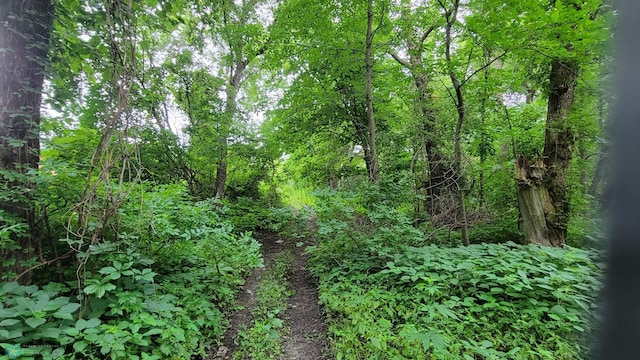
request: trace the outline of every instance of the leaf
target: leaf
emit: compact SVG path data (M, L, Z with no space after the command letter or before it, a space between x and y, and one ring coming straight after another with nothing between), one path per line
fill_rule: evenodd
M110 267L105 267L100 269L99 271L101 274L108 275L114 273L118 271L116 268L112 267L108 266Z
M74 327L72 328L68 328L63 331L68 335L73 337L77 337L79 335L80 331Z
M82 352L88 345L89 344L85 341L78 341L73 344L73 347L76 352Z
M374 348L376 348L378 350L382 350L382 345L380 339L376 338L370 338L370 340Z
M35 329L36 328L45 323L46 323L46 319L44 318L29 318L25 320L25 323L30 326L30 327Z
M61 329L57 328L48 328L43 331L42 332L42 336L45 337L54 339L58 339L62 331Z
M98 318L91 318L87 320L86 328L88 329L97 327L101 324L101 320Z
M56 348L51 354L51 356L54 360L55 359L62 357L65 353L65 348L63 347L58 347L60 348Z
M516 355L520 350L522 348L518 347L516 347L514 348L507 353L507 355L512 356Z
M555 314L562 315L566 315L568 314L566 310L563 306L559 305L554 305L549 311L550 313Z
M157 328L154 328L149 330L143 334L141 335L146 336L158 335L162 333L162 330Z
M20 321L16 319L6 319L0 322L0 327L8 327L14 325L18 323L20 323Z
M424 351L428 351L431 346L436 350L443 350L446 346L446 339L439 334L429 331L425 333L421 332L416 332L402 333L404 337L410 340L416 340L420 341L423 347Z
M85 294L89 295L93 294L97 292L99 287L97 284L93 284L84 288L84 290Z
M87 326L87 321L83 319L80 319L76 322L75 327L76 329L80 331L86 328Z
M52 315L57 318L71 320L73 319L72 314L73 313L80 308L81 305L76 303L70 303L61 307L57 312Z
M3 295L7 293L12 293L21 287L17 282L10 282L3 285L1 290L0 291L0 295Z

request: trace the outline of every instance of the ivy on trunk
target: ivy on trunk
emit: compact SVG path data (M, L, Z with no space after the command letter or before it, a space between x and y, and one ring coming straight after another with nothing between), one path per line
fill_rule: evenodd
M572 156L575 139L572 127L569 123L569 118L575 95L575 88L579 69L577 63L571 61L553 60L550 76L550 91L548 101L544 151L541 158L528 158L522 154L517 160L515 177L520 214L520 219L519 223L521 230L525 232L527 243L551 246L561 246L566 243L569 214L569 200L566 184L566 176Z

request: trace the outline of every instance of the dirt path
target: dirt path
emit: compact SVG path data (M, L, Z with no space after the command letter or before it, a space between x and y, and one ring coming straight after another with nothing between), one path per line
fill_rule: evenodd
M277 254L289 248L294 253L295 257L289 277L289 288L295 291L294 295L289 298L286 314L286 321L291 330L283 345L282 360L312 360L321 359L325 344L324 337L326 329L322 312L318 302L318 295L315 283L306 267L307 258L304 252L304 246L299 247L291 240L285 240L276 234L268 232L255 233L255 237L262 245L261 249L264 259L265 267L256 269L248 277L242 290L238 295L238 302L241 309L232 314L230 321L230 326L223 339L223 345L217 349L213 349L207 358L211 360L230 360L237 349L235 340L243 325L250 326L253 320L251 312L254 308L256 302L255 295L260 283L260 277L272 264Z
M290 287L296 292L289 300L286 316L289 322L291 329L290 335L284 346L284 359L307 360L321 359L325 343L324 336L326 329L322 312L318 302L318 295L316 285L310 273L305 267L307 258L304 252L304 246L297 247L294 245L293 251L295 255L295 260L292 267L292 274L289 280Z

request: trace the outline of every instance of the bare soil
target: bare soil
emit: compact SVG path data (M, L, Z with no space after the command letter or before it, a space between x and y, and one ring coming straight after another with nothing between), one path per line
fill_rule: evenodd
M306 268L307 257L304 253L304 246L297 247L294 241L283 238L273 232L259 232L254 236L262 245L261 250L264 258L265 268L254 269L247 279L244 286L237 299L240 309L233 313L230 320L230 325L226 332L220 347L211 351L207 359L224 360L232 359L233 353L237 350L236 337L243 326L250 327L252 323L252 311L256 304L255 294L258 288L261 276L273 262L277 254L287 249L291 250L295 256L289 276L289 288L295 291L294 295L289 298L287 310L285 316L289 327L291 331L285 340L282 360L314 360L323 358L323 353L326 343L324 335L326 331L323 314L318 301L318 295L316 285L310 273Z
M286 315L291 328L290 335L284 345L283 358L287 360L291 359L300 360L310 360L321 359L326 342L325 340L326 328L324 321L324 315L318 303L318 294L315 282L310 273L306 268L307 257L304 251L304 245L299 247L293 246L295 257L292 267L292 273L289 280L290 287L296 292L289 300Z

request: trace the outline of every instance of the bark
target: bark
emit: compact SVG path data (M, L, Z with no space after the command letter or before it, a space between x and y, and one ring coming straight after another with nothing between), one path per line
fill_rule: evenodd
M567 228L569 213L569 200L565 182L568 169L572 157L575 140L573 130L569 123L569 116L574 100L576 83L579 69L577 63L569 61L556 60L552 63L545 135L545 143L542 159L527 159L522 155L517 162L515 179L517 186L519 205L521 215L520 228L526 235L526 243L539 244L558 247L566 244Z
M225 195L227 175L228 139L232 122L237 110L237 96L238 90L241 85L241 81L248 63L247 61L239 61L233 65L228 85L226 90L225 111L218 136L219 156L219 160L216 172L216 178L214 186L214 196L222 199Z
M424 43L430 34L436 29L433 25L418 37L416 33L411 33L406 40L406 44L409 56L408 61L394 53L390 54L397 62L409 70L413 79L418 95L415 105L422 117L422 123L423 145L425 150L429 172L428 180L422 185L426 191L425 208L426 212L432 216L440 214L444 211L441 200L453 186L452 177L448 173L448 162L442 153L439 138L437 134L437 118L431 105L433 101L429 77L424 68L423 49Z
M39 141L40 109L45 68L48 50L52 19L52 6L50 0L3 0L0 10L0 103L0 170L7 170L23 174L38 168L39 156ZM25 180L4 180L10 193L9 200L0 203L0 209L15 217L25 219L30 229L30 234L12 239L23 249L14 250L0 249L0 261L12 258L16 260L15 264L4 268L0 265L0 274L13 273L21 274L26 270L23 261L33 258L35 254L34 247L39 247L36 236L34 200L31 196L33 185ZM29 283L31 279L28 274L21 278L21 282Z
M377 156L376 141L376 125L374 112L372 88L373 76L373 62L372 55L373 41L375 33L372 28L373 22L373 0L369 0L367 12L367 26L366 43L365 56L366 72L365 77L366 99L367 115L369 130L369 148L370 156L369 177L372 182L378 182L380 179L379 168Z
M454 137L454 163L455 177L459 206L462 218L462 224L461 231L463 244L468 246L469 244L467 220L464 191L462 187L462 162L461 133L466 114L464 98L462 90L462 86L453 68L451 55L452 35L452 30L453 26L457 20L457 15L460 3L460 0L455 0L453 9L450 11L444 8L447 22L445 30L445 57L449 66L449 76L455 92L454 104L456 105L457 116L458 115Z
M425 207L428 213L432 216L442 213L443 209L440 200L452 186L452 177L447 175L447 162L442 154L437 133L437 126L435 113L431 106L433 101L431 92L429 88L429 80L423 69L423 60L421 55L412 55L410 61L413 76L415 85L418 91L418 97L420 111L423 119L422 129L424 136L424 146L427 158L429 173L429 179L426 185L427 195L425 202Z

